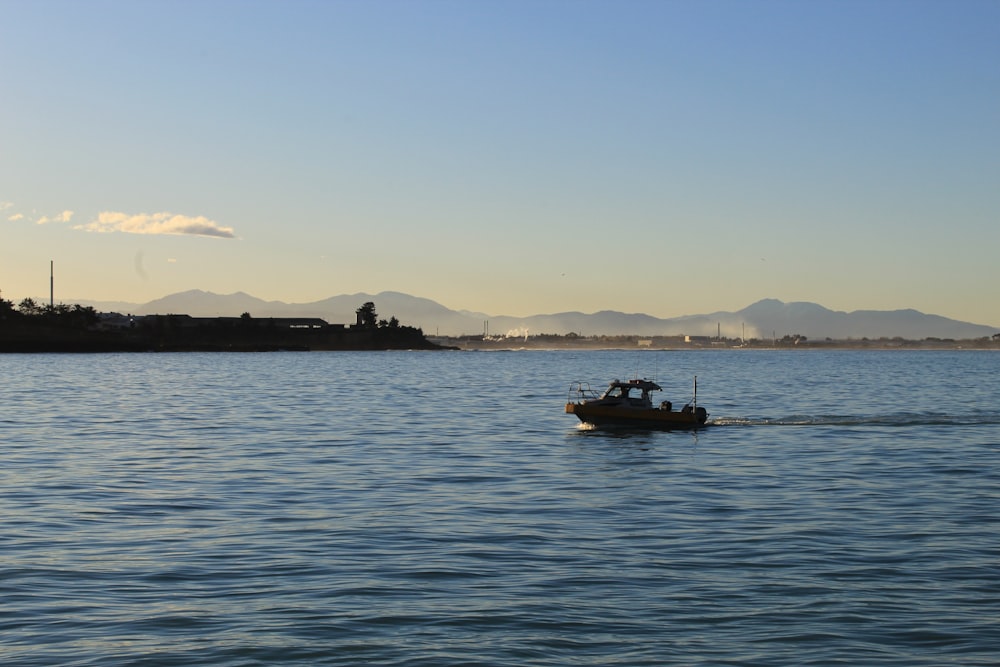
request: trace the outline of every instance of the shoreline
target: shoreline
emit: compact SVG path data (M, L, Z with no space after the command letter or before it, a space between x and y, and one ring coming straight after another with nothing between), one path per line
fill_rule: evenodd
M994 340L918 341L841 341L789 344L762 343L742 345L645 345L617 343L554 343L550 341L477 341L434 338L434 342L444 347L464 351L638 351L678 352L683 351L835 351L911 351L1000 350L1000 341Z

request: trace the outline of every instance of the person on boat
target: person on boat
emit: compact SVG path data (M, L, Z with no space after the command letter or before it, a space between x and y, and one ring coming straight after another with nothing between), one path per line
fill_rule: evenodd
M637 404L642 407L652 407L652 401L650 393L647 388L642 388L641 396Z

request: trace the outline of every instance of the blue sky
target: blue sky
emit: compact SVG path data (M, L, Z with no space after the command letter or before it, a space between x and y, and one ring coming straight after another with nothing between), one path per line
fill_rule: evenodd
M763 297L817 302L837 310L910 308L983 324L1000 324L997 248L1000 240L1000 3L993 1L749 2L443 1L0 1L0 288L3 298L48 297L49 260L56 262L56 301L88 299L144 302L190 288L302 303L338 294L395 290L435 300L449 307L513 316L572 310L644 312L665 317L741 308Z

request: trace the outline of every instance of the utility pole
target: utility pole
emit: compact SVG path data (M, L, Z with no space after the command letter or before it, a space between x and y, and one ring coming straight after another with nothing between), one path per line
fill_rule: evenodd
M50 259L50 310L54 310L54 261Z

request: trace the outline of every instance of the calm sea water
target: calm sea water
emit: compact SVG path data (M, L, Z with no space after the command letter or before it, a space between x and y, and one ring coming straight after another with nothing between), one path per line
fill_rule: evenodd
M4 665L400 665L983 665L1000 663L1000 354L986 352L736 351L694 352L336 353L68 355L0 355L0 663ZM676 406L689 399L695 374L713 425L699 433L607 432L583 429L562 409L571 380L585 380L600 388L613 377L656 376Z

